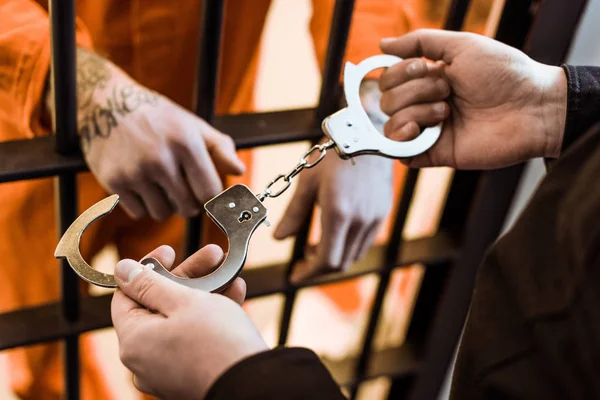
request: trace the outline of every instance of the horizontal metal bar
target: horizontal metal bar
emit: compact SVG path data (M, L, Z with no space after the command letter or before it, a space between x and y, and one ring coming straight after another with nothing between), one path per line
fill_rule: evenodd
M110 307L112 295L106 295L95 297L85 297L80 300L79 320L72 322L67 321L62 312L62 304L59 302L47 304L35 307L25 308L6 313L0 314L0 350L57 340L65 337L111 326Z
M307 140L313 140L320 137L322 133L315 123L315 109L299 109L264 113L259 113L217 116L215 120L215 127L221 131L231 135L239 149ZM12 141L0 142L0 183L20 180L42 178L49 177L64 173L74 173L88 170L81 155L60 155L55 152L56 145L54 136Z
M52 303L36 307L21 309L0 315L0 350L55 340L68 336L111 326L110 308L111 294L97 297L85 297L81 299L80 319L72 323L68 322L61 312L61 303ZM439 264L455 258L458 254L458 250L445 234L439 234L433 237L406 241L402 246L402 250L398 260L398 267L404 266L420 262L428 264ZM265 267L245 269L241 274L247 283L249 299L286 291L286 262ZM366 274L380 272L383 264L384 247L377 247L372 249L364 260L355 264L348 272L332 274L304 283L299 287L307 287L348 280Z
M248 298L259 297L272 294L284 292L286 288L290 289L310 287L349 280L372 273L380 274L384 267L384 248L379 246L371 249L363 259L353 265L348 271L328 274L296 285L286 283L287 264L280 264L267 267L245 269L242 273L242 277L246 280L248 288ZM406 241L402 245L396 268L417 263L438 264L448 260L453 260L458 254L458 248L452 243L447 235L441 233L432 237Z
M5 349L58 339L67 335L78 334L88 331L110 327L110 303L113 295L104 295L97 297L89 297L82 299L81 318L79 322L72 324L67 323L62 318L59 304L55 303L33 308L25 309L0 315L0 324L3 328L0 337L0 348ZM406 343L399 347L389 348L373 352L362 381L382 376L396 377L402 375L413 374L418 366L418 358L420 353L414 344ZM342 386L349 386L357 383L355 374L358 357L353 357L340 360L323 360L326 365L338 383ZM13 342L8 342L9 337Z

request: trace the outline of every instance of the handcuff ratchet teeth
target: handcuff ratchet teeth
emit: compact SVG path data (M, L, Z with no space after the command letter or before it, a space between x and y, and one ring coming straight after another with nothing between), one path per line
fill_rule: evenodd
M171 273L155 258L146 258L140 262L145 265L152 265L154 271L171 280L194 289L199 289L210 292L219 292L227 288L239 274L245 262L250 238L258 226L266 220L267 210L261 202L246 186L238 184L227 189L206 203L204 207L207 214L227 236L229 243L229 249L225 259L215 271L203 277L190 279L179 277ZM103 287L113 288L117 287L114 275L103 273L92 268L82 257L79 247L81 237L83 233L91 223L112 211L118 202L119 196L113 195L100 201L81 214L66 231L60 240L55 251L55 258L64 258L78 275L87 282Z

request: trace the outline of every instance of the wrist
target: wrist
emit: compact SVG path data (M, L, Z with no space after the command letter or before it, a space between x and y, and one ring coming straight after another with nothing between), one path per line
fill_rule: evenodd
M567 79L564 70L560 67L541 65L543 81L540 103L541 110L539 114L541 120L540 122L543 134L543 141L540 151L540 156L547 158L557 158L560 154L562 147L566 122L567 106Z

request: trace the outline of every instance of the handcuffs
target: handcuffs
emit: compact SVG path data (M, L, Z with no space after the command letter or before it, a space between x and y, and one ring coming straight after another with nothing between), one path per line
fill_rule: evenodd
M425 129L417 138L406 142L398 142L387 138L376 130L361 103L359 92L360 85L364 77L375 69L389 67L401 61L401 58L390 55L377 55L364 60L357 65L347 62L344 69L344 92L348 106L328 117L322 122L322 131L330 139L327 143L315 146L307 152L296 167L288 175L281 174L268 184L263 193L256 195L245 185L238 184L230 187L207 202L204 207L207 214L228 237L229 249L225 259L217 269L208 275L197 278L182 278L171 273L156 258L146 258L140 262L166 278L189 287L210 292L220 292L227 288L240 273L246 260L250 238L259 225L266 221L267 210L262 201L267 197L277 197L290 186L292 178L305 168L311 168L321 161L329 148L334 148L340 158L347 159L362 155L375 155L395 159L409 158L425 152L434 145L441 133L441 125ZM83 258L79 249L80 239L83 233L91 223L112 211L118 202L118 195L112 195L97 203L81 214L64 233L58 244L54 254L56 258L65 258L72 268L83 280L101 287L116 288L117 284L113 275L100 272L92 268ZM317 160L309 163L307 157L316 150L321 153ZM285 186L277 192L273 192L272 186L282 181Z

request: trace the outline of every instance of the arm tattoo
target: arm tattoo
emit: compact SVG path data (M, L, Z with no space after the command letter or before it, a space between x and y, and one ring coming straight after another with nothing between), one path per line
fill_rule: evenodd
M77 52L77 81L78 111L79 115L78 128L81 139L82 150L88 153L93 137L106 138L110 136L114 128L118 126L122 118L135 111L144 105L156 105L159 98L157 94L133 82L126 82L121 84L113 85L110 94L101 102L94 102L94 94L99 90L105 90L111 87L109 84L112 77L112 68L108 65L108 61L95 54L79 48Z
M90 106L94 92L98 89L105 89L107 83L111 77L111 71L107 65L107 61L95 54L77 47L77 70L76 74L77 82L77 86L78 106L79 110L83 110Z
M79 130L79 134L81 138L82 150L87 153L90 147L92 139L96 137L106 138L110 136L114 128L118 126L121 119L144 105L156 105L158 102L158 95L147 89L134 84L126 84L113 87L111 95L102 103L98 103L90 105L78 122Z

